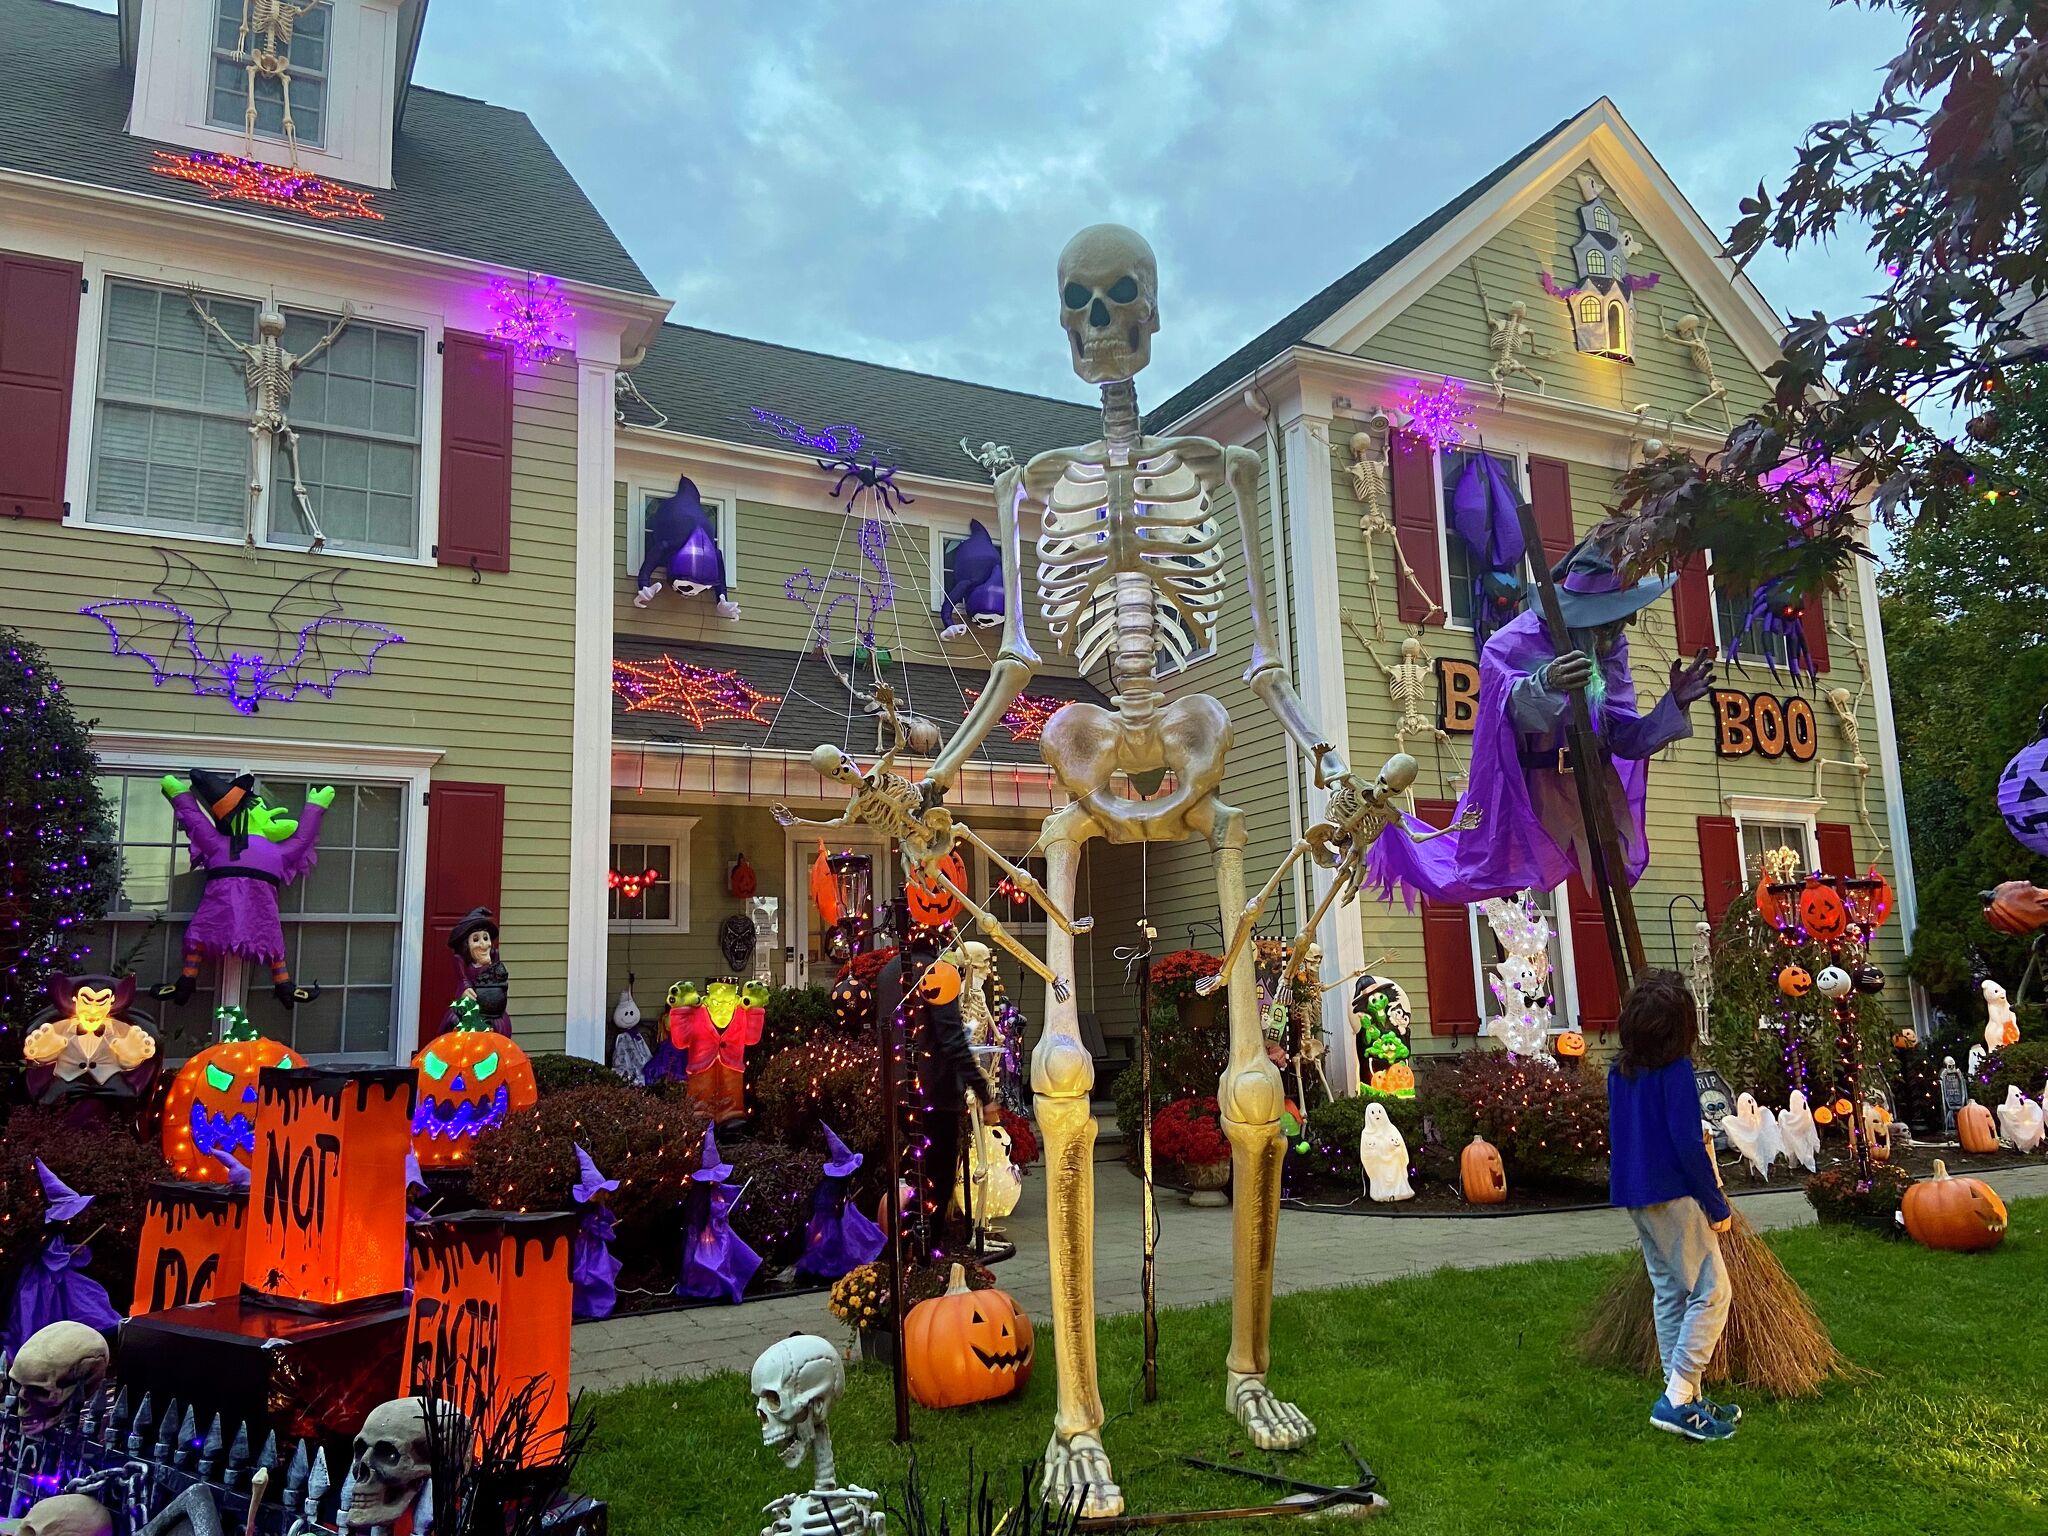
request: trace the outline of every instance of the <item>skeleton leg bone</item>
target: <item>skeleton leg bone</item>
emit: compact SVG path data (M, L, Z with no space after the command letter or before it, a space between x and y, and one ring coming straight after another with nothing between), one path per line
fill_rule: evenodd
M311 550L321 549L326 543L324 531L313 509L301 476L299 449L299 435L288 424L281 427L291 467L294 500L312 536Z

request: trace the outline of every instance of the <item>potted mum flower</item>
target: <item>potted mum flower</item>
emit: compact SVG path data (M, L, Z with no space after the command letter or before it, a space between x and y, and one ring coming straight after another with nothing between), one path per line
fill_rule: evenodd
M1231 1148L1221 1126L1219 1106L1214 1096L1177 1100L1163 1108L1153 1122L1154 1153L1179 1164L1190 1191L1188 1203L1193 1206L1220 1206L1228 1203L1225 1193L1231 1179Z

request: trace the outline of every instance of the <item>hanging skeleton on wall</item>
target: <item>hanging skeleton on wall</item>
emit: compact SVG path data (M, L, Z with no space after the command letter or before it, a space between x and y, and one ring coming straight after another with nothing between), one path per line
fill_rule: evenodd
M296 127L291 104L291 73L290 52L294 30L300 20L319 6L321 0L305 0L297 5L286 0L244 0L243 16L232 59L246 67L245 154L252 156L257 115L259 79L277 82L282 100L282 126L292 166L297 167Z
M252 498L262 491L265 464L278 437L283 438L291 470L294 501L312 537L311 549L323 548L326 538L311 504L301 476L298 433L292 428L286 414L296 373L328 349L353 318L353 307L345 304L341 318L303 354L291 354L280 343L286 327L286 317L273 301L260 308L257 319L259 339L254 345L238 341L223 328L202 302L196 283L185 288L191 306L211 333L242 357L251 413L252 467L249 487Z
M1343 620L1386 679L1397 716L1394 729L1397 750L1405 752L1407 737L1432 737L1439 742L1448 742L1449 734L1436 724L1425 711L1433 688L1433 678L1419 637L1411 634L1401 642L1399 662L1392 666L1385 664L1364 635L1355 617L1347 614Z
M1493 360L1489 372L1498 404L1504 404L1507 378L1526 378L1538 394L1545 393L1545 380L1523 361L1525 354L1541 360L1555 357L1556 353L1537 342L1533 328L1527 321L1527 305L1518 300L1496 315L1474 262L1471 269L1489 331L1488 348Z
M1711 405L1720 404L1726 425L1732 430L1732 415L1727 399L1727 386L1718 378L1707 337L1707 322L1697 314L1686 313L1673 325L1666 323L1660 309L1659 324L1663 335L1684 349L1707 387L1707 392L1680 414L1690 421L1697 413Z
M1833 711L1847 754L1845 759L1818 759L1815 764L1814 799L1823 799L1822 785L1826 768L1832 766L1853 772L1858 779L1859 821L1877 851L1872 857L1881 857L1890 846L1879 834L1869 810L1868 791L1871 767L1861 748L1858 714L1869 689L1869 673L1862 648L1853 634L1846 627L1830 622L1826 627L1848 647L1856 662L1860 679L1859 690L1853 695L1839 685L1825 691L1823 696Z
M1422 623L1443 612L1442 607L1421 584L1399 543L1391 515L1392 504L1389 465L1392 425L1385 412L1375 411L1363 428L1348 439L1349 469L1355 497L1362 511L1358 523L1364 546L1369 600L1375 639L1385 639L1386 629L1380 605L1375 543L1383 536L1390 538L1402 580L1422 599L1427 608Z

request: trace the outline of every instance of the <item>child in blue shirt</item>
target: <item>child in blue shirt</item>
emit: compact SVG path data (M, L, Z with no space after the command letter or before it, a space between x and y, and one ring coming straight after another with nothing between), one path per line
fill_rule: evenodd
M1619 1020L1620 1050L1608 1076L1611 1202L1628 1210L1638 1232L1654 1295L1655 1328L1667 1385L1649 1415L1654 1427L1698 1441L1724 1440L1734 1433L1740 1410L1705 1398L1701 1380L1728 1320L1731 1292L1716 1233L1727 1229L1732 1216L1705 1144L1691 1052L1697 1037L1695 1005L1682 979L1669 969L1643 972L1622 1004Z

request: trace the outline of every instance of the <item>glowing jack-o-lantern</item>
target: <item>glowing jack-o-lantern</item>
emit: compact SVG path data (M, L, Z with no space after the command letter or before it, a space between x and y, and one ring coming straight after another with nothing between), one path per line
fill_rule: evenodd
M1802 892L1798 901L1798 912L1801 925L1811 939L1828 942L1841 937L1848 927L1848 912L1839 894L1829 885L1812 883Z
M997 1289L970 1291L963 1267L954 1263L947 1292L917 1304L905 1320L905 1356L909 1394L923 1407L946 1408L1006 1398L1024 1390L1033 1364L1033 1329L1028 1317L1009 1295Z
M259 1072L266 1067L304 1068L305 1059L285 1044L259 1035L243 1009L230 1005L217 1009L215 1018L223 1033L219 1042L193 1055L179 1071L166 1097L162 1118L162 1150L177 1179L222 1184L231 1182L229 1158L247 1167L253 1155Z
M914 926L933 928L955 921L962 911L962 903L957 895L936 879L928 879L920 875L908 879L904 893L909 916ZM953 850L940 861L938 869L955 887L965 890L969 876L964 861L959 851Z
M943 1005L957 1001L962 991L962 978L959 968L946 959L940 959L927 966L917 981L916 989L919 996L930 1004Z
M470 1162L477 1138L486 1130L503 1123L510 1113L536 1105L539 1094L529 1056L510 1038L485 1027L477 1002L465 997L454 1004L455 1030L438 1036L415 1055L412 1065L420 1077L412 1122L414 1151L422 1169L456 1167Z
M1796 999L1805 996L1812 988L1813 978L1810 972L1796 964L1787 964L1778 972L1777 983L1780 992L1787 997Z

